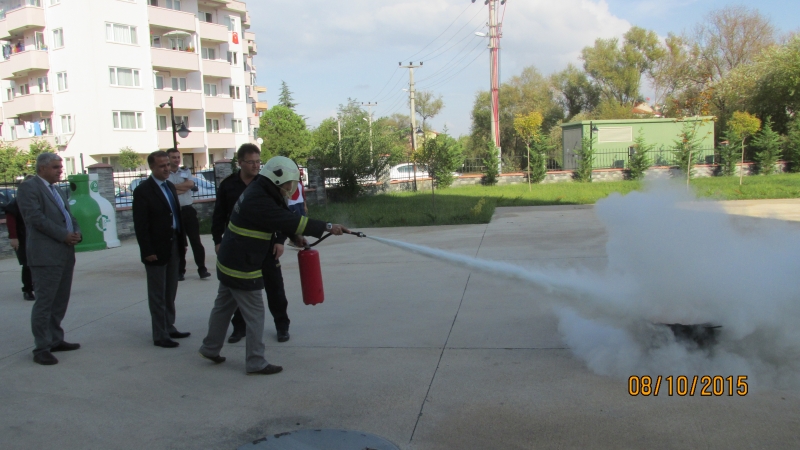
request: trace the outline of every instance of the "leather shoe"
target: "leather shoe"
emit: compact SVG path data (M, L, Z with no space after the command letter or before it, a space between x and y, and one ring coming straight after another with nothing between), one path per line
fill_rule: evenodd
M290 337L288 330L278 330L277 333L277 340L282 343L287 341L291 338Z
M207 270L199 274L200 279L207 279L211 277L211 275Z
M23 299L27 301L34 301L36 300L35 296L33 292L32 292L27 291L23 292Z
M185 338L190 336L191 332L181 332L175 331L177 332L173 332L169 333L170 338L177 339Z
M80 348L80 344L76 343L69 343L63 340L60 344L54 347L51 347L50 352L58 352L71 351L76 350Z
M178 281L185 281L185 275L183 274L179 274Z
M180 343L171 340L169 339L164 339L162 340L154 341L154 345L157 346L165 348L171 348L178 347Z
M247 375L269 375L278 373L282 371L282 368L283 367L269 364L262 369L258 371L251 372L247 372Z
M200 354L201 356L212 361L216 364L224 363L222 362L226 361L226 358L218 355L213 357L207 356L201 353Z
M48 351L36 354L34 354L33 360L37 363L43 365L54 365L58 363L58 361L56 357L52 355L52 353Z
M236 343L238 342L246 336L246 333L241 333L237 331L234 331L231 335L228 340L228 343Z

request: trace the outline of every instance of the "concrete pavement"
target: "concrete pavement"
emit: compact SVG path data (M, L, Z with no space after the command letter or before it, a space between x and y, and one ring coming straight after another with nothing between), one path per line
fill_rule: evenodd
M48 368L34 364L31 357L30 302L23 302L19 288L19 268L14 259L0 260L0 449L235 449L263 436L301 429L334 428L363 431L384 437L404 449L657 448L800 448L800 393L763 389L742 397L630 397L626 380L596 375L569 352L559 335L555 315L535 300L546 293L427 259L364 238L332 237L319 246L325 283L326 303L314 307L302 305L296 259L292 249L282 259L292 322L290 342L278 344L271 326L266 328L267 360L285 367L282 373L270 376L244 376L244 342L223 347L227 362L216 366L198 355L218 282L198 280L191 261L186 281L179 284L177 328L193 333L174 350L151 345L144 272L135 241L127 241L121 248L78 255L72 299L64 324L68 341L83 344L79 351L57 354L60 364ZM361 230L374 235L528 267L548 266L604 268L606 232L590 206L499 208L489 225L452 226ZM212 248L209 236L203 236L206 249Z

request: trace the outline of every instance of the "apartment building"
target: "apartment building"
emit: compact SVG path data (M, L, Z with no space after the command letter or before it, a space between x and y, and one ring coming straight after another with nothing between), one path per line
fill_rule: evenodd
M175 119L179 130L184 123L190 134L177 140L185 165L199 169L208 167L216 160L233 157L236 148L246 142L255 142L260 112L268 106L257 98L265 89L256 85L256 69L252 62L257 50L254 33L249 32L250 17L243 2L224 0L0 0L0 43L4 54L0 65L0 95L2 99L2 122L0 136L8 144L27 149L33 139L45 139L52 143L64 159L67 174L80 172L87 166L100 162L117 165L119 150L128 147L141 154L173 147L171 108L164 104L172 97Z

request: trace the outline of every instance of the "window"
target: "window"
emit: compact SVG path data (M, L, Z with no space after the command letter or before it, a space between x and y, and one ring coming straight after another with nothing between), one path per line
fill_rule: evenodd
M238 56L237 52L232 52L228 51L227 54L227 61L233 65L237 65L238 63Z
M234 99L240 99L240 87L238 86L230 86L230 97Z
M219 133L219 120L217 119L206 119L206 131L210 133Z
M174 50L179 50L183 51L186 49L185 40L182 38L169 38L169 48L170 48Z
M186 78L178 78L174 77L170 80L172 80L172 90L177 91L187 91L187 89Z
M188 116L175 116L177 117L175 119L179 129L181 124L185 124L188 129L189 125L189 120Z
M64 134L72 133L72 124L71 115L62 115L60 116L61 120L61 133Z
M163 90L164 88L164 77L160 75L156 75L155 78L155 89L159 90Z
M158 0L148 0L148 4L151 6L159 7L158 6Z
M203 59L210 60L215 60L216 58L216 49L204 47L201 50L201 54Z
M37 81L39 88L39 93L45 93L49 92L49 84L48 77L44 76L46 77L38 77Z
M217 84L205 83L204 86L204 92L206 96L210 96L213 97L217 96Z
M139 69L137 69L110 67L109 71L110 75L110 84L113 86L140 87Z
M50 0L49 4L52 6L53 5L60 4L61 0Z
M179 0L166 0L166 8L176 10L181 10L181 1Z
M167 129L167 116L159 115L157 118L157 130L160 131L166 131Z
M19 95L29 95L30 93L29 85L26 83L18 86L19 90Z
M64 91L68 90L68 84L67 73L65 72L60 72L56 74L57 80L57 84L58 92Z
M40 121L43 122L42 129L42 133L48 135L53 135L52 122L51 118L45 118Z
M223 24L227 27L228 31L235 31L235 26L236 22L235 17L231 16L224 16L223 19Z
M253 130L253 139L257 139L259 138L258 133L259 129L256 127L255 127L251 130Z
M44 33L40 32L35 32L34 34L34 38L35 46L36 50L45 50L46 46L44 38Z
M53 30L53 45L54 49L56 49L64 47L64 37L63 30L64 29L61 28Z
M12 101L14 98L14 90L11 88L7 88L6 91L6 101Z
M106 23L106 35L107 41L111 42L127 44L138 44L136 31L136 27L127 25Z
M157 36L153 35L155 36L151 36L151 47L154 48L161 48L161 36Z
M231 126L233 133L242 133L242 120L238 119L232 119L232 123Z
M123 111L113 111L113 123L114 129L123 130L144 130L143 116L143 112Z
M211 13L207 12L199 11L199 16L201 21L209 23L213 23L213 18Z

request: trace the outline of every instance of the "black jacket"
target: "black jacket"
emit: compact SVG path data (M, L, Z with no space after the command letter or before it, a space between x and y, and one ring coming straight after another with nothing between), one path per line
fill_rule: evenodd
M247 187L234 206L227 229L223 235L217 261L217 275L222 284L231 288L250 291L263 289L264 285L261 271L265 258L271 257L271 248L277 232L294 239L298 235L321 237L327 227L325 222L296 215L290 211L277 186L264 176L258 175Z
M158 183L151 176L137 186L133 193L133 203L132 208L135 234L140 248L142 262L146 265L160 266L168 264L170 258L174 236L173 229L173 214L167 199ZM178 248L182 253L185 246L184 229L181 223L181 217L178 213L175 219L179 227ZM168 186L173 197L176 208L180 211L179 203L176 190L173 184L167 180ZM145 261L146 256L157 255L157 260L153 262Z
M211 232L213 241L215 245L220 244L235 204L248 185L242 181L239 170L223 180L217 188L215 205L212 220Z

